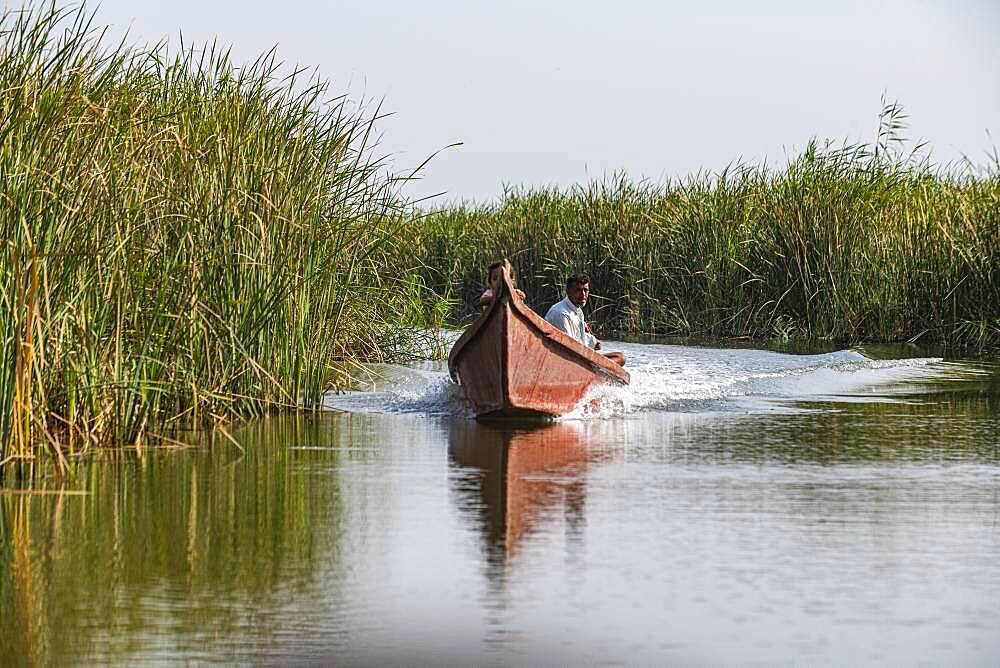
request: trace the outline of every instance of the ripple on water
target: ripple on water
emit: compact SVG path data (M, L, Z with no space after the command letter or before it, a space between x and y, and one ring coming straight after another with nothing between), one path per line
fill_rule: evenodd
M601 419L648 411L714 412L734 410L744 412L805 410L793 402L835 398L850 401L902 401L899 390L961 371L937 358L874 360L853 349L813 355L798 355L750 349L719 349L651 344L616 344L610 341L606 347L622 350L628 357L632 382L628 387L602 386L594 389L566 419ZM372 378L356 390L327 397L327 407L352 412L472 417L472 412L459 387L449 379L445 362L423 362L412 366L374 365Z

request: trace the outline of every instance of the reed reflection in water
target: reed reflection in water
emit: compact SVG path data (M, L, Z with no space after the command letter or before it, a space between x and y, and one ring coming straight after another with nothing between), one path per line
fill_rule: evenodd
M249 425L239 432L242 448L221 438L197 448L137 457L134 453L109 452L97 462L80 466L67 486L26 493L0 493L0 608L4 625L0 638L0 663L47 665L78 661L121 662L131 659L225 659L255 656L298 622L284 613L290 603L326 609L327 592L338 585L336 532L342 515L340 489L335 481L302 474L303 467L335 467L345 453L328 448L304 452L282 446L321 439L322 424L302 419L284 419Z

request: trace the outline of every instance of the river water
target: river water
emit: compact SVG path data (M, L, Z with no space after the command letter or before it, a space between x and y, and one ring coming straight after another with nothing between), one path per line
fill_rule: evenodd
M359 665L684 664L817 663L998 665L1000 655L1000 367L989 361L947 361L906 348L796 355L758 350L619 344L629 357L633 384L593 395L575 414L549 425L496 427L475 423L440 362L376 369L379 375L365 390L331 397L323 415L258 421L181 450L105 453L77 467L68 484L44 483L34 493L0 492L0 663L13 665L200 661Z

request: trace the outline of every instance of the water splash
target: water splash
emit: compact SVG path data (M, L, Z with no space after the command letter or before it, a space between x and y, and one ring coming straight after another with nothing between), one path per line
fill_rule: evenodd
M946 367L938 357L891 360L874 360L857 351L847 350L815 355L795 355L751 349L718 349L648 344L609 344L627 354L632 382L626 387L602 386L595 388L565 420L583 420L616 417L647 411L692 412L794 410L796 402L830 400L892 401L901 388L940 375ZM352 412L424 414L430 416L472 416L472 410L458 386L450 381L444 362L428 361L409 366L381 365L374 369L376 375L357 391L327 397L327 407Z
M356 390L327 396L324 405L328 408L350 412L402 414L424 414L428 416L461 416L474 417L472 407L465 399L460 387L451 381L443 362L425 361L410 366L388 365L374 365L370 370L373 375Z
M654 345L621 345L629 360L632 383L628 386L601 386L594 389L566 419L589 419L615 417L637 412L655 410L694 412L719 411L750 411L791 409L794 401L857 398L888 400L895 385L939 374L940 357L891 360L872 360L858 351L846 350L816 355L795 355L748 349L717 349Z

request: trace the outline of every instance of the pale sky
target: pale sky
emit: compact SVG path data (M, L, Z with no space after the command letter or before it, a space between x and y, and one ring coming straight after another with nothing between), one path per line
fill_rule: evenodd
M909 137L928 140L938 162L967 157L982 163L1000 137L1000 3L984 0L926 2L918 0L798 2L777 0L693 2L554 0L547 2L400 1L352 2L229 0L103 0L97 11L97 22L128 28L135 42L168 40L201 43L215 38L232 46L237 61L246 61L275 45L283 62L317 67L337 91L381 101L393 115L381 123L382 145L401 169L415 165L446 144L463 143L438 155L408 191L413 197L446 192L437 202L496 199L504 185L568 186L623 171L634 178L658 181L703 170L715 171L738 159L781 163L812 138L868 140L874 137L882 92L902 103L910 118Z

